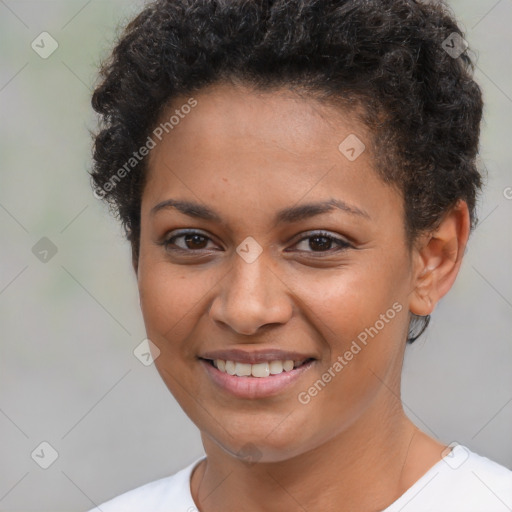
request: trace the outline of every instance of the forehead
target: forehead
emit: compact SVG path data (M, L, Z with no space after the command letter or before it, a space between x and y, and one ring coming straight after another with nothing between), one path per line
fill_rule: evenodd
M160 117L160 127L174 117L171 129L169 125L149 155L147 182L143 197L143 209L147 214L155 204L170 197L186 196L199 202L228 200L223 206L252 205L265 211L279 204L310 200L340 199L348 204L356 204L363 198L371 209L386 194L393 192L375 173L370 131L360 122L356 112L346 110L288 90L258 91L241 86L223 84L210 87L193 95L193 103L190 96L176 97ZM193 108L183 107L195 103Z
M180 116L179 122L171 129L175 143L180 145L184 148L200 141L202 150L212 152L233 152L239 150L246 152L253 150L260 152L263 146L267 146L269 151L280 148L299 158L313 151L317 158L323 150L338 146L348 131L355 132L369 144L370 133L359 120L360 106L353 106L350 111L331 102L321 101L306 92L296 92L285 88L264 90L257 90L248 86L223 83L219 83L208 87L193 95L197 104L188 114ZM190 101L190 96L181 96L173 100L162 113L159 123L164 124L174 114L178 114Z

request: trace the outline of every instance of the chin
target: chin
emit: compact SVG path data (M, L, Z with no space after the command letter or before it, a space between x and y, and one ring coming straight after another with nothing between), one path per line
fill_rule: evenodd
M230 429L228 435L225 430L208 435L220 448L232 456L251 465L255 463L273 463L285 461L300 455L313 448L315 444L304 431L304 425L288 425L288 428L279 428L259 427L254 425L254 420L250 420L250 424L244 430L241 425L235 429ZM300 437L296 436L300 431Z

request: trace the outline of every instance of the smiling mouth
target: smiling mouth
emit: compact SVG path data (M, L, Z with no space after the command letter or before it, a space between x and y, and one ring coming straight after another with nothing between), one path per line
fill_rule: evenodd
M265 378L275 376L285 372L289 372L313 361L313 357L301 360L275 360L260 362L255 364L236 362L237 361L218 359L203 359L222 373L241 378L248 377Z

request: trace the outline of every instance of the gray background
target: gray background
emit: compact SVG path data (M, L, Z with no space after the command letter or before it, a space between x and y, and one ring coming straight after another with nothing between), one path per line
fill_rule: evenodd
M132 352L145 336L128 244L103 204L92 196L86 171L91 162L89 130L96 126L89 99L99 61L107 54L120 25L142 6L142 2L103 0L30 1L0 0L0 151L1 165L0 210L0 510L55 511L85 510L106 499L141 484L172 473L203 454L199 434L166 389L153 366L144 367ZM509 121L512 117L511 41L512 0L456 0L450 2L478 59L475 77L484 90L486 103L480 153L489 173L487 188L479 206L480 226L474 231L457 284L437 308L427 334L407 349L402 396L408 415L425 431L447 443L455 441L512 468L512 356L511 201L504 192L512 186ZM48 59L42 59L30 46L42 31L48 31L60 46ZM30 456L43 440L50 443L58 453L58 459L45 471ZM34 255L31 248L43 237L49 238L59 251L45 263Z

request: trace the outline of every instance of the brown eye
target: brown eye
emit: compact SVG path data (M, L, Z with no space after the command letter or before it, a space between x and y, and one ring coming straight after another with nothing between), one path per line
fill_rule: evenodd
M192 252L198 250L208 249L207 245L211 239L205 235L196 231L192 232L187 232L175 235L167 239L162 243L167 250L180 250Z
M334 252L353 247L352 245L340 238L335 237L327 233L322 232L318 232L303 238L295 245L299 246L302 242L306 249L298 249L302 252Z
M333 242L331 238L323 236L315 236L309 238L309 247L314 250L316 251L317 250L322 251L331 249L332 244Z
M206 238L204 236L196 234L188 234L183 237L186 247L192 249L203 249L207 245Z

